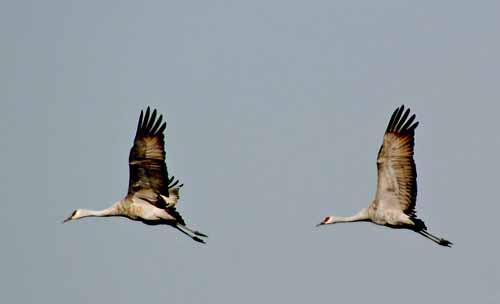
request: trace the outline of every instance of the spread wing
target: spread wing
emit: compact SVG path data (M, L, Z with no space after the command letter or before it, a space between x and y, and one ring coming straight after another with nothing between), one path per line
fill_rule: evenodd
M417 175L415 164L413 157L414 151L414 132L419 122L414 123L415 117L414 113L409 119L410 109L407 109L404 113L404 105L394 111L392 115L384 135L384 140L377 157L378 177L376 199L380 207L388 209L398 209L411 216L415 216L415 210L417 191L417 183L416 179Z
M162 114L156 120L157 112L155 109L150 116L150 108L148 107L145 114L141 111L133 146L130 151L129 160L129 167L130 173L129 182L128 195L136 195L159 207L164 207L165 203L161 196L169 197L169 189L174 187L179 182L174 180L173 176L169 178L167 168L165 161L164 138L164 131L166 127L166 123L162 121Z

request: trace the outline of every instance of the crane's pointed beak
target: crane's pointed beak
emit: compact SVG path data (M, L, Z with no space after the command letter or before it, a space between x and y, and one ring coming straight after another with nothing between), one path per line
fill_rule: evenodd
M73 220L73 219L76 215L78 211L79 210L74 210L76 211L73 211L69 217L65 219L62 223L65 223L71 220Z
M318 224L317 223L316 227L319 227L325 224L323 222Z

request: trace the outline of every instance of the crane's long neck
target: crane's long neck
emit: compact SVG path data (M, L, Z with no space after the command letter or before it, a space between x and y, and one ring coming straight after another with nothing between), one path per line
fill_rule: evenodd
M119 209L117 205L119 204L117 202L110 207L102 210L96 210L78 209L77 212L73 218L73 219L77 219L87 217L103 217L116 216L120 215Z
M369 219L368 212L366 208L361 209L359 212L352 216L346 217L333 217L333 222L336 223L344 223L351 222L364 221L368 221Z

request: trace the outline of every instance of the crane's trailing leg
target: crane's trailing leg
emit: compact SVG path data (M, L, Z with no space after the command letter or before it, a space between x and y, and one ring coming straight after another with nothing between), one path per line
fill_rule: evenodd
M415 217L410 218L413 223L414 223L414 227L413 230L418 233L427 238L438 244L443 246L450 247L454 244L453 243L449 241L442 238L437 237L428 232L425 223L421 220Z
M422 230L418 231L415 231L425 237L442 246L448 247L452 247L450 246L453 245L453 243L447 240L433 235L426 230Z
M176 224L179 226L183 228L183 229L188 231L198 236L204 237L208 237L207 235L202 233L198 231L193 230L190 228L186 226L181 224Z
M188 236L194 240L195 241L205 244L205 241L202 239L196 236L194 236L183 230L180 226L180 224L178 224L174 226L174 227L184 234Z

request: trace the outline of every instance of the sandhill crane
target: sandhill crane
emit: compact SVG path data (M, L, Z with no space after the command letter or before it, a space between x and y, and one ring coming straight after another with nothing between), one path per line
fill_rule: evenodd
M156 119L157 112L155 109L150 117L150 108L148 107L144 115L141 111L133 146L130 151L129 158L129 171L130 171L128 192L126 196L108 208L100 211L78 209L62 222L88 217L99 217L120 216L139 221L149 225L155 225L164 224L172 226L198 242L205 243L200 237L207 237L207 235L188 228L180 214L176 211L175 206L179 199L179 190L183 185L172 176L169 178L165 160L164 139L165 121L162 125L162 114Z
M415 113L407 120L411 109L404 110L404 104L393 112L384 135L383 143L379 151L377 159L378 176L377 187L375 198L370 205L351 217L328 216L317 226L330 224L363 221L369 221L392 228L402 228L414 231L442 246L451 247L452 242L435 236L428 232L426 226L423 221L417 218L415 209L417 192L416 169L413 157L414 139L414 132L419 122L412 123L415 119Z

